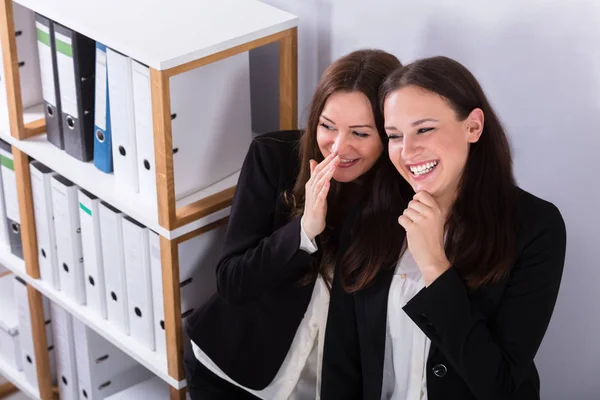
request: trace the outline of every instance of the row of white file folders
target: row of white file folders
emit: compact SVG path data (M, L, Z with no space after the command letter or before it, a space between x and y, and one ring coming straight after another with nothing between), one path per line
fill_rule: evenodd
M116 184L124 190L141 193L151 199L156 199L156 180L150 71L149 67L120 52L40 15L35 13L35 29L48 141L82 161L93 161L96 167L107 173L114 172ZM249 57L246 52L198 68L170 78L170 106L176 198L180 199L207 187L231 175L239 170L252 138ZM21 29L20 42L27 43L27 29Z
M44 298L44 316L46 323L46 334L52 383L59 386L60 399L65 400L130 399L137 398L125 394L140 390L136 387L151 385L147 380L153 377L152 373L71 315L62 308ZM26 381L33 387L38 388L37 363L34 346L27 288L25 282L19 278L10 274L0 277L0 357L4 362L18 371L22 371ZM154 390L168 392L165 382L153 382Z
M85 305L93 315L105 319L120 332L130 335L146 348L166 357L161 254L159 235L88 192L82 189L37 161L31 161L30 166L31 183L41 279L57 291L61 291L76 304ZM215 270L225 233L225 224L178 244L178 254L182 317L188 317L216 291ZM1 218L0 230L8 236L2 244L21 259L23 253L20 232L20 219L15 174L12 168L12 155L5 149L0 151L2 187L1 200L4 204L5 218ZM0 146L11 146L0 142Z

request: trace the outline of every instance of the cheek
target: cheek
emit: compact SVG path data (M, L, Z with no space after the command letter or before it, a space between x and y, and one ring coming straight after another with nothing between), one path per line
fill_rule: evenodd
M383 146L381 142L377 141L378 142L370 143L369 146L365 146L364 150L363 151L363 155L364 157L374 161L378 159L381 155L383 152Z
M328 132L321 128L318 128L316 138L318 146L322 153L325 155L325 152L328 152L328 149L330 149L335 139L331 132Z

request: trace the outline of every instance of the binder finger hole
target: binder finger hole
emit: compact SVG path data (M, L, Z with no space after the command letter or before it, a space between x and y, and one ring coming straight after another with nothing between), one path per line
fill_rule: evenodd
M104 134L101 130L97 130L96 132L96 136L97 140L101 143L103 143L105 139L105 135Z
M111 292L111 298L114 300L112 301L117 301L117 295L113 292Z
M11 226L12 231L14 234L18 234L19 232L19 225L16 223L12 223Z
M142 314L141 310L137 307L135 307L135 314L139 317L143 316L142 315Z
M46 259L46 253L44 249L41 249L41 253L44 259L45 257Z
M88 396L86 390L84 390L86 389L82 390L82 395L83 393L84 398L88 398Z
M109 381L105 383L100 386L99 389L102 390L110 386L111 385L111 381Z
M102 355L104 356L100 357L96 360L96 364L100 364L101 362L106 361L109 357L109 355Z
M144 167L146 170L150 170L150 164L148 160L145 160L143 161Z
M160 322L160 326L162 330L165 330L165 327L164 320L161 320Z
M119 146L119 153L123 156L127 155L126 154L126 151L124 147L123 146Z
M63 267L64 271L68 272L67 273L69 272L69 268L67 264L65 263L63 263Z
M65 384L63 385L68 385L68 382L65 376L62 376L62 382Z
M67 124L70 129L74 129L75 125L75 123L74 119L70 116L68 116L67 119Z
M53 117L54 115L54 110L52 106L48 105L46 107L46 112L49 117Z
M95 286L95 281L93 277L91 276L89 276L88 281L89 279L89 284L90 282L91 286Z
M32 360L30 356L28 354L26 357L27 362L31 364L32 364Z

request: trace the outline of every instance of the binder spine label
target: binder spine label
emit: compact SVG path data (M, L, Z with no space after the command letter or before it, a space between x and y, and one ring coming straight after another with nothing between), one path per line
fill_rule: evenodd
M41 70L42 92L44 101L45 101L53 106L57 105L53 72L52 51L52 47L50 41L50 35L48 27L36 22L38 45L38 51L40 60Z
M57 59L57 64L59 75L61 101L62 111L67 114L75 118L78 118L78 114L76 84L75 72L71 38L67 37L55 31L55 40Z

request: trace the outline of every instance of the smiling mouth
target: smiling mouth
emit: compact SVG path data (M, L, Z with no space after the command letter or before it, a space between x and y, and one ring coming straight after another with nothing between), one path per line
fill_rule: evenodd
M435 169L438 164L438 161L434 161L416 166L412 166L408 168L415 177L425 175L431 172Z

